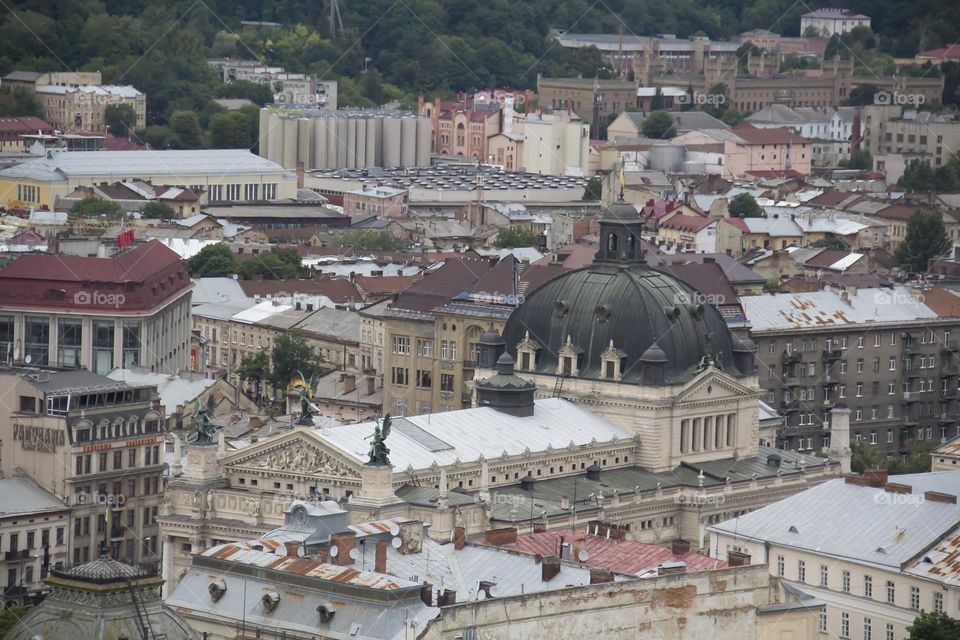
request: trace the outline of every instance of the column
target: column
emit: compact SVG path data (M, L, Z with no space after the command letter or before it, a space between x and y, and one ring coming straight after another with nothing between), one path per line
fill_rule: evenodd
M704 419L704 450L711 450L714 446L714 427L713 416L706 416Z
M166 598L175 586L172 582L174 575L174 555L175 544L173 538L167 535L164 535L162 543L161 574L164 582L162 588L162 597Z
M692 434L692 444L691 451L699 451L701 440L700 432L702 419L700 418L693 418L692 423L691 436Z

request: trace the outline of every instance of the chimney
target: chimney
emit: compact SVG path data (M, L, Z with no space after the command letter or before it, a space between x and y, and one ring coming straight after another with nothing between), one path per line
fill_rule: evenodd
M389 543L385 538L381 538L376 542L375 551L375 565L374 570L378 573L387 573L387 548Z
M490 545L495 546L501 546L517 542L517 527L505 527L507 528L492 529L485 531L485 542Z
M533 533L542 533L547 531L547 523L542 521L534 522L532 527Z
M454 550L460 550L464 548L466 543L466 533L464 527L455 527L454 532Z
M560 558L563 560L570 560L570 547L569 543L563 542L561 538L560 547Z
M686 564L683 562L667 562L658 566L658 575L662 576L665 575L672 575L685 573L686 569Z
M486 599L489 599L493 597L490 590L496 583L489 581L483 580L479 580L479 591L482 591L485 595Z
M581 555L584 551L585 547L585 539L581 537L575 540L573 545L572 554L572 560L575 562L581 562Z
M682 539L677 539L672 542L671 549L672 547L672 553L676 556L684 556L690 552L690 542Z
M317 553L317 557L318 561L325 564L330 562L329 549L327 545L319 546Z
M363 395L368 396L373 395L375 391L375 379L373 375L368 375L364 378L362 383L364 387L363 391Z
M402 543L400 548L400 552L405 555L421 552L423 540L423 521L412 521L400 525L400 531L399 536Z
M563 495L560 502L561 509L568 510L570 507L570 500L569 496Z
M751 560L751 555L740 552L730 551L728 553L728 565L732 567L735 566L746 566L750 564Z
M354 374L345 374L343 377L344 389L343 393L351 393L356 390L356 379Z
M553 578L560 573L561 567L561 562L559 558L552 556L544 557L542 563L542 579L544 582L548 582Z
M421 587L420 594L421 601L426 605L432 607L433 605L433 589L432 584L428 583L424 583Z
M924 494L924 499L928 501L945 503L950 504L957 504L957 496L955 495L943 493L935 491L926 491Z
M331 558L331 562L337 565L344 566L353 564L353 558L350 557L350 551L354 549L356 545L356 533L353 531L346 531L337 533L330 535ZM338 549L335 557L332 552L334 546Z
M303 162L297 162L296 166L297 188L303 188L305 183L305 170Z
M612 583L614 580L613 572L607 569L592 568L590 571L590 584Z
M456 604L456 590L444 589L444 591L438 595L436 606L438 607L442 607L451 605Z
M888 482L884 487L885 492L899 494L912 494L912 486L899 483Z
M299 557L300 542L288 541L284 545L287 557Z
M863 474L868 486L874 488L882 488L887 484L888 478L888 471L885 469L865 469Z

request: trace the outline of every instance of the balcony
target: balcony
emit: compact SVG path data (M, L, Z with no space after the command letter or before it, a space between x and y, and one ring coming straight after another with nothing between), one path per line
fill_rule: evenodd
M908 379L914 379L922 377L923 373L922 369L916 368L912 368L904 370L904 377Z
M903 347L903 354L908 356L919 355L921 352L920 345L913 343L905 343Z
M793 364L798 363L802 361L802 356L800 352L794 351L788 352L784 351L782 355L782 362L785 364Z
M941 367L940 374L940 378L945 378L952 377L960 375L960 366L955 365L951 364L947 365L946 364Z
M475 360L464 360L463 363L463 368L466 369L476 369L477 367L477 361Z
M921 393L916 391L905 391L903 394L903 403L910 403L918 401L920 399Z
M29 550L23 549L24 550L10 551L6 551L4 554L4 561L14 561L25 560L30 558Z
M831 361L840 359L842 356L842 349L838 348L832 348L828 349L824 349L822 352L822 356L823 360Z
M783 386L788 387L796 387L801 386L802 383L800 379L796 377L787 377L783 379Z
M23 585L15 585L13 586L9 586L4 588L4 597L19 597L24 596L28 594L28 587Z
M950 424L955 423L956 417L952 416L945 412L939 416L939 422L943 424Z
M941 389L941 397L943 398L950 399L957 398L958 394L958 390L954 386L946 389Z
M799 400L790 400L788 401L781 401L780 405L780 409L781 413L789 413L798 411L800 403Z

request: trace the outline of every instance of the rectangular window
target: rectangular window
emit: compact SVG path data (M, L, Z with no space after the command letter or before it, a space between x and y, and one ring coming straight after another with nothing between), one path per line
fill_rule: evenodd
M841 612L841 617L840 638L849 638L850 628L850 618L849 613L845 612Z
M401 355L407 355L409 352L409 337L401 336L393 336L393 353Z
M849 570L843 570L841 575L842 579L842 591L849 593L851 586L851 576Z
M872 621L869 617L864 617L863 622L863 640L872 640Z
M819 613L819 619L818 628L819 632L823 633L827 633L828 622L826 609L824 607Z
M886 581L886 602L891 604L895 604L895 584L891 581Z
M797 577L798 581L805 582L806 573L805 572L805 560L798 560Z
M910 586L910 608L913 610L919 610L920 606L920 591L918 587Z
M391 382L395 385L406 386L408 383L408 369L401 367L393 367L392 370Z
M423 339L417 339L417 355L423 357L432 357L433 345L433 340Z
M445 391L450 392L454 391L454 376L450 374L441 374L440 387L441 391Z
M417 388L428 389L432 387L432 372L428 370L417 370Z
M868 598L872 598L872 577L866 574L863 579L863 595Z
M943 596L942 592L936 591L932 595L932 609L935 614L943 614Z
M25 340L24 341L25 347L24 356L30 358L29 363L35 366L45 366L49 364L50 320L48 316L27 316L24 321Z
M825 565L820 565L820 587L828 587L828 567Z

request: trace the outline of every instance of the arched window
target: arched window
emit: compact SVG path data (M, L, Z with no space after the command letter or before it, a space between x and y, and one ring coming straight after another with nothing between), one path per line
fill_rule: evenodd
M609 252L616 252L618 249L618 236L614 233L610 233L608 236L607 247Z

